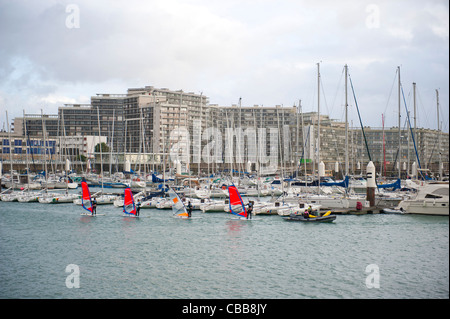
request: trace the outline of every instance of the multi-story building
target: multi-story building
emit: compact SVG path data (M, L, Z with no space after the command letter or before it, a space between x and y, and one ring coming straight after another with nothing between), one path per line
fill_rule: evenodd
M127 150L133 152L145 151L159 154L169 151L169 143L171 138L182 133L180 128L186 128L191 137L193 133L193 121L202 121L202 128L206 127L207 110L208 98L201 94L197 94L190 92L176 91L172 91L166 88L158 89L151 86L147 86L143 88L129 88L124 107L124 114L126 131L125 133L128 143ZM176 133L176 129L180 129L180 133Z
M54 138L58 136L62 135L61 132L59 122L58 115L54 114L25 114L25 117L16 117L12 125L12 131L20 135L34 137L39 137L43 139L45 134L45 138Z
M96 151L96 145L103 143L107 143L107 136L67 136L65 137L59 137L57 141L59 153L62 158L67 158L73 162L78 161L85 159L91 159L95 158L95 154L101 150L97 147L97 152ZM102 157L107 157L108 154L104 154L106 155Z
M274 163L282 163L283 166L291 166L297 153L299 153L301 148L301 140L296 137L300 129L297 125L297 107L283 107L279 106L271 107L261 107L257 105L250 107L233 105L230 107L225 107L212 104L209 108L209 116L207 119L208 126L213 129L217 129L217 134L221 136L220 148L213 158L215 163L220 164L224 167L231 163L239 164L237 168L243 169L249 163L253 169L258 169L259 164ZM202 149L206 146L207 141L201 144Z
M35 169L33 170L40 170L45 161L50 162L55 160L58 153L57 140L54 138L48 138L25 136L16 132L12 132L0 131L0 161L4 163L9 163L12 161L16 170L25 168L28 161L28 166ZM2 165L4 170L9 170L9 166Z
M91 104L66 104L58 109L59 128L60 136L70 137L71 136L85 137L90 136L106 136L110 146L115 152L124 151L123 146L124 139L123 124L123 109L124 95L98 94L95 96L91 97Z
M264 106L245 106L237 105L227 106L211 105L207 96L190 92L176 91L146 86L142 88L129 88L126 94L101 94L91 97L91 104L72 104L59 107L57 115L37 115L29 114L14 120L14 133L39 139L48 138L63 137L55 149L67 154L91 156L84 146L85 138L99 136L105 137L111 154L110 159L119 167L127 159L134 163L147 163L158 165L179 160L194 171L211 166L215 169L233 168L238 169L258 169L261 164L276 163L277 167L294 170L301 164L306 163L309 172L317 168L318 160L323 161L328 171L334 170L337 162L341 174L344 170L346 154L345 123L333 120L322 113L319 118L317 112L300 113L298 107ZM396 162L406 173L410 168L410 164L417 159L409 130L401 130L400 153L398 128L364 128L365 141L361 128L350 127L348 137L349 174L363 173L370 158L376 164L377 171L395 175L397 170ZM448 171L448 134L421 128L415 131L415 142L422 168L435 170L439 160L444 163L444 171ZM320 146L317 147L318 140L317 131L320 118ZM78 141L72 141L73 147L69 146L68 137L76 137Z
M72 136L67 137L45 138L25 136L15 133L0 132L0 161L9 161L10 157L10 153L13 160L23 163L28 159L30 163L34 161L41 163L45 160L49 161L58 162L63 158L67 158L73 161L80 160L80 156L92 159L95 154L95 146L100 143L107 143L107 138L103 136Z
M449 142L449 134L440 132L436 130L421 128L416 129L413 138L410 129L402 129L399 134L398 127L388 128L389 129L375 128L365 128L365 133L372 161L376 164L377 169L380 173L384 171L396 175L399 169L402 171L402 176L411 173L411 166L414 161L419 169L419 162L422 169L429 169L435 172L439 171L438 164L440 162L447 167L443 169L448 171L449 152L448 148ZM359 154L365 149L364 142L361 134L357 134L355 140L360 149ZM369 155L366 150L364 155L367 160Z

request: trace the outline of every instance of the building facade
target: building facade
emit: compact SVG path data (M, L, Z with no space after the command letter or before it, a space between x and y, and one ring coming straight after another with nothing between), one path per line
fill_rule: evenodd
M398 127L387 129L364 127L364 131L359 127L349 127L347 143L345 124L331 119L326 115L315 112L301 113L298 107L264 106L243 106L239 105L221 106L209 103L209 98L202 94L146 86L141 88L129 88L126 94L99 94L91 97L91 104L72 104L59 107L57 115L26 114L23 118L14 118L14 135L27 144L26 137L31 139L29 143L38 143L28 151L38 153L44 138L55 143L53 151L72 156L83 154L89 158L93 155L84 145L87 138L94 140L97 135L106 138L110 153L110 160L120 168L129 154L133 154L132 159L162 169L163 164L174 167L174 162L179 161L192 171L225 169L258 170L275 165L278 172L282 168L290 172L306 167L309 173L317 170L318 162L323 161L328 171L336 171L336 165L342 175L345 169L346 148L348 153L350 175L363 173L369 160L373 161L378 171L388 176L396 176L399 165L405 176L410 172L412 163L420 161L421 167L437 171L439 161L443 164L443 171L448 173L449 151L449 134L422 128L416 129L413 140L409 130L402 130L399 137ZM8 161L9 139L2 136L2 158ZM17 144L17 152L27 153L23 145ZM317 134L320 120L320 144Z

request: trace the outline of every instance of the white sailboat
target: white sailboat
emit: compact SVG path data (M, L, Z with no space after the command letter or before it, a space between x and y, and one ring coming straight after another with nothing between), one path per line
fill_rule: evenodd
M123 205L123 200L120 196L109 194L104 194L96 195L99 193L96 193L91 196L96 198L97 205L103 205L114 204L116 200L117 201L120 202L120 205L114 205L117 207L122 207ZM82 205L82 201L80 197L76 197L78 198L73 199L73 203L76 205Z
M0 196L1 201L8 202L10 202L17 201L19 195L23 194L23 191L18 192L14 191L12 191L12 188L10 188L6 190L2 192L2 193Z
M73 203L74 200L81 197L79 194L72 194L65 192L67 193L47 193L43 195L38 197L38 201L41 203L48 204L69 203Z
M41 190L42 191L25 192L17 197L18 202L38 202L38 198L43 195L43 191Z
M203 213L212 212L224 212L226 207L227 208L229 203L229 199L212 199L200 204L200 209Z

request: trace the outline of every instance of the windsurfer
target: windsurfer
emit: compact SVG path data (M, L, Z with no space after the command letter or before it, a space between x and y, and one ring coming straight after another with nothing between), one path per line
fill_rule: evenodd
M188 218L192 217L191 216L191 212L192 214L193 207L190 201L189 201L187 206Z
M253 202L251 201L250 200L248 204L247 215L247 219L251 219L252 218Z
M136 205L136 216L139 216L141 207L141 202L139 198Z
M97 202L95 196L92 200L92 215L96 215Z

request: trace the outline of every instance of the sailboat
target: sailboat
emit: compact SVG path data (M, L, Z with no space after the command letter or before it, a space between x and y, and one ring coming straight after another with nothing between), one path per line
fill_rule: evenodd
M200 217L189 217L186 207L181 199L177 193L170 187L168 192L169 194L171 204L172 202L172 207L173 217L176 218L189 219L198 218L202 218Z
M91 195L89 189L89 188L85 179L83 179L81 183L82 189L82 193L81 200L82 206L85 210L89 212L89 213L84 212L80 215L89 216L93 216L93 208Z
M136 217L136 207L134 202L134 198L130 188L128 186L124 191L124 202L123 211L126 216L135 217Z
M42 196L38 196L38 200L40 203L49 204L68 203L72 203L75 199L79 198L79 195L74 193L73 194L69 193L68 194L67 190L65 194L59 193L47 193Z
M228 186L229 198L229 211L239 217L236 219L243 220L251 220L253 219L248 219L248 213L243 202L240 194L238 190L234 184L230 186Z

